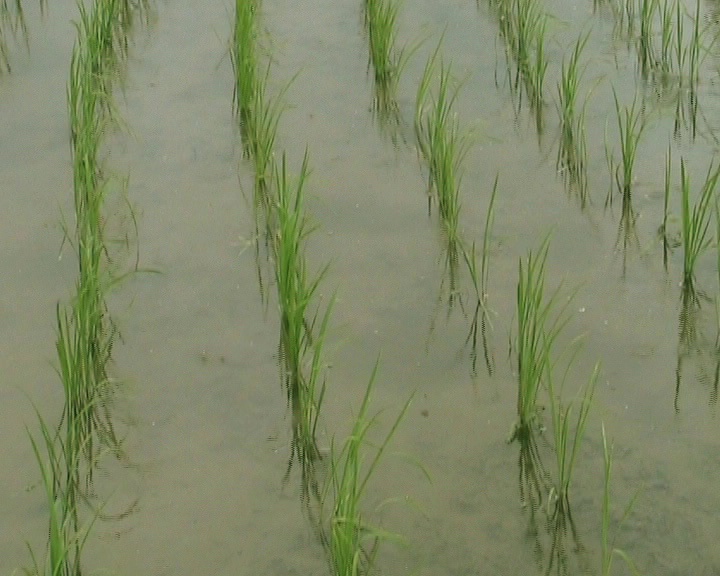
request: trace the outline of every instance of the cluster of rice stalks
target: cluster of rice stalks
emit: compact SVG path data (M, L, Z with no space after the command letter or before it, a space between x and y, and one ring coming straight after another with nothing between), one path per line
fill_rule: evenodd
M711 28L701 26L701 3L697 0L693 14L682 0L629 0L621 6L611 2L617 25L623 30L629 42L635 46L640 74L658 93L671 94L675 102L675 131L677 136L681 128L689 128L695 137L698 108L698 87L700 80L700 67L705 56L715 42L715 38L705 40Z
M622 197L624 204L631 204L634 179L635 162L640 140L646 126L642 111L637 105L637 99L633 99L632 106L621 108L615 91L614 96L620 148L620 159L618 160L608 154L608 162L615 187ZM612 204L612 189L610 190L606 204Z
M318 310L311 314L311 306L327 267L313 276L308 274L304 247L306 237L312 230L308 228L304 207L304 187L308 174L308 159L306 153L297 181L294 185L289 181L284 154L281 163L275 170L275 181L278 200L275 213L277 225L274 235L273 249L281 328L279 350L284 385L287 395L288 405L292 412L293 441L289 468L296 455L304 470L320 457L315 435L324 392L322 352L325 335L332 306L332 300L321 316Z
M81 576L80 556L88 531L80 529L78 507L81 501L87 501L94 468L105 446L119 455L120 444L113 427L110 411L113 384L108 374L115 329L105 303L106 292L118 278L113 274L105 237L104 199L108 182L103 173L100 152L103 136L115 120L111 92L127 49L127 0L102 0L90 6L79 4L78 36L72 55L68 93L74 185L75 227L65 227L66 238L75 250L79 266L75 297L69 305L56 307L58 372L63 385L65 400L61 422L56 432L52 434L39 416L47 463L35 439L31 437L32 446L40 466L50 511L50 526L47 556L41 564L33 554L34 573L58 576Z
M112 98L112 86L119 72L127 48L126 31L120 18L124 4L121 0L108 0L94 5L91 9L79 4L78 40L73 51L68 93L70 116L74 185L75 229L66 233L77 254L79 271L75 297L69 309L57 309L58 335L57 348L60 361L60 372L66 392L66 417L68 426L79 426L90 460L96 447L92 437L115 449L119 447L108 413L112 385L107 370L116 331L105 304L105 294L116 280L107 249L103 208L108 183L99 158L103 136L116 120Z
M38 413L38 419L41 430L42 441L39 446L34 437L28 432L34 453L41 470L42 486L45 491L49 513L49 537L44 557L40 559L30 550L32 565L31 570L24 570L28 576L82 576L81 557L83 548L91 527L97 517L96 513L86 527L80 527L78 508L85 497L79 489L78 478L79 471L82 466L81 455L84 451L82 446L72 446L81 439L69 437L64 441L59 433L53 434Z
M579 60L590 35L579 36L568 62L563 60L558 90L560 125L560 137L557 161L557 168L562 174L566 182L572 186L577 192L583 209L587 200L587 173L588 153L586 144L585 125L585 113L587 100L578 108L578 93L582 72L579 68Z
M369 42L369 66L374 70L374 108L378 113L381 119L389 119L397 117L398 110L396 95L400 76L410 54L404 48L397 48L397 20L399 0L365 0L365 21Z
M333 576L361 576L370 572L381 542L396 537L367 523L362 513L361 506L368 484L388 444L395 433L410 404L410 400L405 404L381 444L377 447L369 465L364 462L365 449L370 443L367 437L369 431L375 423L376 417L368 417L370 398L378 367L376 363L351 432L338 453L333 443L331 450L330 476L322 495L323 509L331 508L326 522L322 529L322 541L327 551Z
M460 235L459 226L460 204L460 192L462 164L470 145L469 135L461 130L455 106L459 91L459 86L452 86L451 66L438 59L440 44L426 64L422 79L418 89L415 116L415 130L419 151L428 168L429 175L428 190L428 202L431 207L433 196L437 203L448 246L448 257L452 266L457 264L459 253ZM430 88L437 71L438 79L437 90L432 95Z
M516 65L514 77L511 82L513 89L517 91L520 99L520 89L522 83L535 115L538 132L543 131L542 115L544 100L544 81L548 63L545 51L545 37L547 29L547 16L538 0L493 0L491 4L496 12L500 27L500 32L505 42L507 52Z
M588 416L592 401L600 366L596 365L589 382L579 400L566 403L562 400L562 385L558 392L554 387L552 374L548 374L548 387L555 453L556 457L556 471L555 486L550 495L550 499L554 504L554 514L566 516L572 522L569 496L573 472L578 452L583 440ZM572 411L576 404L580 404L574 424L571 430ZM568 363L565 375L570 367Z
M538 397L551 368L551 352L553 343L566 321L562 316L563 307L556 311L560 286L546 301L545 294L545 266L549 245L549 237L542 244L538 253L529 252L525 262L521 259L519 265L519 276L517 288L517 331L516 344L518 383L517 408L517 419L510 438L511 442L516 439L522 440L532 434L538 412Z
M257 49L256 43L258 35L257 30L257 16L259 0L236 0L235 7L235 18L230 48L230 54L235 76L235 81L233 99L234 111L239 121L246 156L251 154L249 134L254 134L254 114L258 80Z
M690 200L690 179L686 169L684 159L681 159L681 174L680 178L681 196L681 235L683 247L683 292L693 300L697 300L697 292L695 282L695 270L698 259L711 245L712 238L709 232L710 221L713 208L717 209L717 202L715 192L720 174L720 167L714 168L711 164L695 205L691 207Z

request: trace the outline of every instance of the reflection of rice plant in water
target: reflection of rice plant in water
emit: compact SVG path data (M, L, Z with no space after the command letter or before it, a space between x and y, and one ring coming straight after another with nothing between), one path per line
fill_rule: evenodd
M576 188L583 208L586 202L587 182L587 166L588 156L585 135L585 103L578 111L577 106L577 94L582 72L578 69L580 57L589 37L589 33L579 37L569 60L563 62L558 90L560 119L560 138L557 162L558 169L572 186Z
M323 509L331 508L327 522L328 526L323 528L323 543L328 553L331 571L334 576L357 576L369 574L381 542L395 536L383 530L373 527L365 521L362 506L368 483L372 477L391 439L395 433L410 404L410 399L403 407L388 433L376 450L368 465L365 464L365 449L370 443L367 437L369 431L376 421L376 417L368 417L370 398L378 368L376 363L351 432L338 453L333 445L331 452L330 475L322 497Z
M567 320L562 316L567 304L557 307L557 299L560 287L547 299L545 299L545 266L549 244L549 236L543 242L537 254L529 253L525 262L520 259L517 292L517 329L516 343L518 382L517 409L517 420L513 428L510 440L521 439L531 433L537 418L537 402L538 394L550 368L552 345Z
M312 229L308 228L304 208L304 188L308 175L308 158L306 153L296 184L292 185L288 178L285 157L275 171L277 197L276 216L277 226L274 236L273 248L277 289L281 320L281 331L279 348L284 385L293 420L293 441L290 465L295 454L301 463L312 462L319 457L315 436L316 425L325 386L320 383L322 345L331 307L321 316L319 334L313 334L319 311L310 319L310 306L326 268L322 269L315 277L309 277L304 252L305 239ZM310 374L306 373L306 363L310 354Z
M235 76L235 82L233 95L234 111L238 118L244 141L246 154L250 153L249 144L247 134L252 134L254 130L252 125L255 120L253 116L253 103L256 96L257 86L256 29L257 25L256 21L258 6L258 0L236 0L233 33L230 49L230 54Z

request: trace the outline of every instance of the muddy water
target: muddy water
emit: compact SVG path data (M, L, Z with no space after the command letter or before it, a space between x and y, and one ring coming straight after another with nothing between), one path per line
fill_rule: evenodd
M404 456L389 456L374 481L366 509L396 496L401 503L382 507L372 518L406 537L407 547L387 547L378 561L385 574L525 574L546 571L551 546L541 513L535 530L519 499L518 446L505 443L515 416L515 374L507 349L512 330L518 259L552 231L547 284L579 287L561 347L582 334L585 342L567 386L571 397L599 360L602 370L572 493L580 553L569 533L564 542L571 573L598 572L602 473L601 420L615 442L614 517L638 489L637 504L616 540L646 574L712 574L720 570L718 496L711 484L720 467L713 396L715 322L713 301L703 302L698 322L701 335L683 361L677 386L681 253L676 250L665 273L656 231L662 217L662 167L668 142L688 158L694 182L702 178L714 151L707 137L718 111L714 105L714 59L705 60L701 95L705 131L693 142L686 132L673 141L671 110L647 101L648 126L640 145L634 198L638 224L626 250L618 239L620 203L604 208L609 181L604 147L617 148L612 86L623 104L631 104L636 85L635 56L615 35L609 13L592 14L592 4L552 4L545 134L539 139L526 109L516 115L504 73L505 58L491 9L471 2L404 2L399 27L403 41L426 39L406 68L398 101L405 121L411 123L416 83L441 31L446 28L444 51L463 83L459 105L461 122L475 130L475 142L465 162L462 221L465 237L480 243L493 179L499 176L490 276L492 378L480 367L475 377L465 340L470 322L458 305L448 313L442 239L435 214L428 218L424 179L407 124L395 146L373 120L366 53L358 2L263 3L264 47L273 54L272 89L279 89L292 79L278 139L296 169L307 146L312 170L306 207L318 229L308 241L311 266L332 263L321 292L338 295L327 350L330 363L321 444L346 433L378 354L381 362L374 399L382 430L412 393L415 398L392 447ZM267 307L261 301L254 261L250 168L241 160L231 114L232 72L226 51L232 8L158 3L149 29L137 29L120 108L131 132L108 137L107 163L117 175L129 177L128 197L137 217L141 269L111 296L124 341L115 348L115 374L124 381L124 399L117 408L133 466L108 464L97 483L109 515L133 509L126 519L96 523L86 554L89 571L117 574L324 574L326 561L301 509L297 475L281 486L289 452L289 425L277 367L278 324L271 284ZM31 54L19 54L13 75L0 79L0 171L3 194L0 310L3 372L0 462L0 555L3 574L27 564L26 540L40 550L45 533L44 504L24 425L36 431L29 396L48 419L59 410L60 388L54 372L54 304L71 295L75 270L69 250L61 250L61 214L68 213L71 190L65 90L75 11L53 7L46 21L32 20ZM584 211L566 191L555 169L557 123L552 99L563 53L592 20L583 93L594 87L588 114L590 203ZM709 253L699 262L698 281L711 300L717 294L715 258ZM545 465L552 470L554 456L541 440ZM432 482L407 459L420 460ZM468 279L461 275L461 289L470 296Z

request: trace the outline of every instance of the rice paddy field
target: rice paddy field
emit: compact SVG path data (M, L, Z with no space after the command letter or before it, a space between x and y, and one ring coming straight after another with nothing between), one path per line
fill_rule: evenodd
M720 445L717 416L720 375L720 176L720 7L712 0L243 0L197 3L168 0L0 1L0 367L0 575L431 575L626 574L711 576L720 573Z

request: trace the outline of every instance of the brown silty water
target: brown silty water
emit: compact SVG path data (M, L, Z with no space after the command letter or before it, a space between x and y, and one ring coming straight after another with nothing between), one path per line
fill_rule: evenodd
M372 114L372 89L360 2L263 2L261 46L273 56L269 91L276 93L291 80L277 140L296 174L307 146L311 167L306 208L317 229L308 240L308 260L314 270L331 263L321 286L322 302L337 294L325 351L329 365L319 441L325 449L348 433L375 361L380 357L372 410L382 410L374 438L379 439L409 396L414 400L373 480L364 506L369 520L404 536L407 546L385 545L377 565L384 574L545 574L552 547L542 509L533 517L520 499L518 445L506 443L516 417L515 304L518 261L551 234L547 274L548 291L563 282L571 316L556 349L570 348L576 336L583 341L564 391L572 399L599 361L601 372L570 495L578 543L569 532L564 539L568 574L599 573L603 477L601 422L614 442L613 525L620 546L646 574L712 574L720 570L718 496L711 483L718 470L715 405L717 265L713 249L699 259L697 281L704 294L697 317L698 337L690 344L679 341L682 247L673 250L666 273L657 232L663 213L663 169L668 143L674 148L671 231L679 236L679 157L687 158L696 194L714 151L716 57L712 51L702 63L699 101L702 120L695 140L687 129L673 136L673 107L638 80L634 47L627 44L607 5L548 3L545 132L538 138L532 113L524 105L517 111L493 8L485 3L416 1L402 3L398 24L401 43L422 41L403 72L397 97L403 123L394 145ZM226 51L234 7L161 2L154 6L150 25L135 28L124 86L115 96L129 131L109 134L104 147L107 167L119 177L128 177L127 196L135 211L141 269L112 292L111 306L124 338L116 344L112 371L123 383L115 413L132 466L109 461L97 476L96 489L108 515L131 511L123 520L97 521L85 549L88 574L324 574L327 558L304 513L296 468L282 485L290 450L290 416L279 378L277 305L272 282L266 285L267 304L260 297L255 261L251 164L242 158L232 110L232 68ZM54 347L55 304L71 298L76 264L62 234L62 218L71 219L72 180L65 95L77 8L52 6L45 20L29 10L30 53L13 46L13 73L0 78L0 181L3 192L0 308L2 312L0 454L0 557L4 574L30 563L25 541L41 552L47 533L47 511L27 433L39 434L31 403L50 421L58 416L62 399ZM496 371L489 376L480 357L476 375L466 342L473 305L470 281L462 268L457 287L464 300L449 310L442 233L435 208L428 217L425 168L418 158L412 128L417 82L444 29L443 52L462 84L456 109L462 126L473 130L473 144L463 164L461 227L463 237L480 246L493 182L499 176L490 254L489 344ZM556 170L558 127L555 83L579 32L590 30L581 94L591 93L587 111L589 202L583 210ZM624 241L619 197L605 207L611 177L605 155L619 153L613 86L622 106L631 104L636 91L647 121L638 152L633 200L635 227ZM545 467L555 473L547 409L539 442ZM623 506L640 490L628 519L618 528ZM713 32L712 5L702 5L703 22ZM109 209L126 210L119 199L109 199ZM550 571L564 573L556 558ZM115 225L131 227L125 215Z

